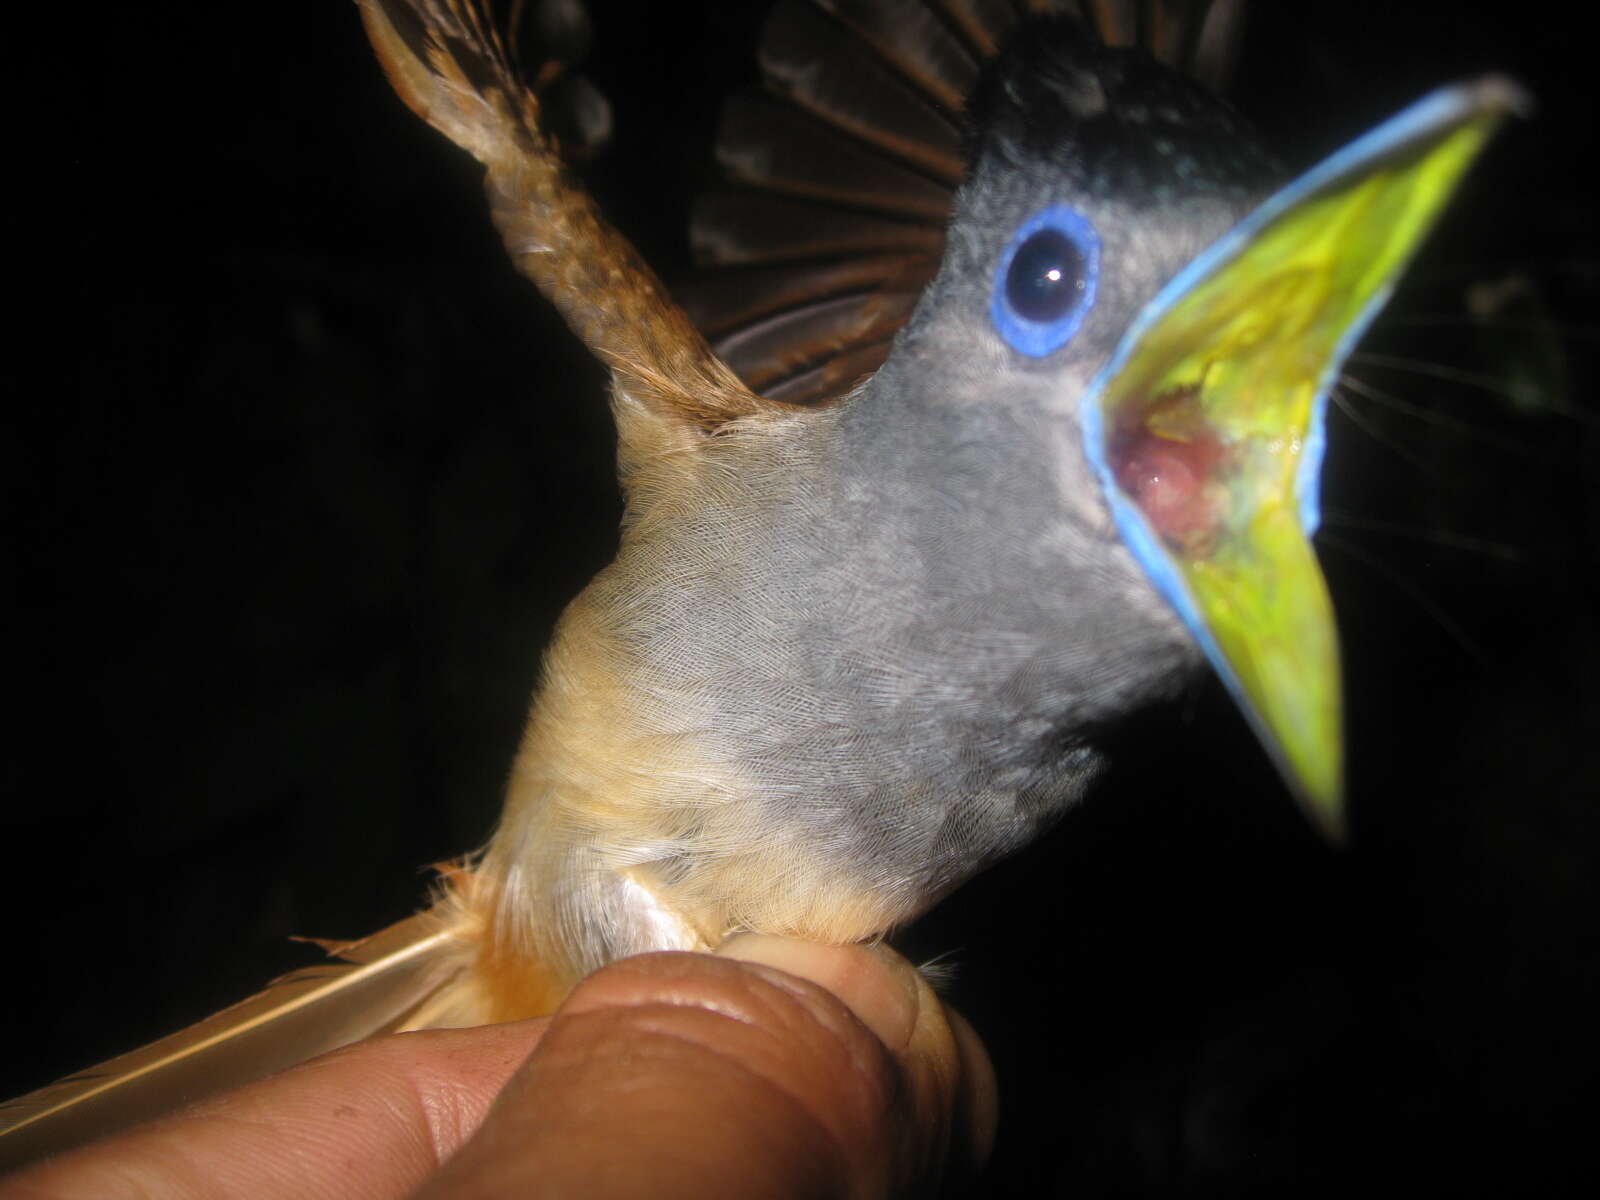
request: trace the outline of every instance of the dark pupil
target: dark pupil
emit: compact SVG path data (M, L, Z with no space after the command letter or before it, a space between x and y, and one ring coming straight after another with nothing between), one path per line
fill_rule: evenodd
M1055 230L1045 229L1030 236L1015 253L1008 271L1006 285L1007 297L1013 310L1025 319L1037 322L1052 321L1064 315L1074 306L1082 292L1083 260L1078 248L1067 236Z

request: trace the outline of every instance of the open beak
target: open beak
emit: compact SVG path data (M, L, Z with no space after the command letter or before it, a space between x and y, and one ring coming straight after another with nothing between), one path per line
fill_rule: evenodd
M1505 114L1527 107L1525 94L1505 79L1491 77L1431 94L1286 186L1187 267L1147 306L1084 398L1084 437L1121 532L1157 586L1186 621L1318 828L1338 840L1344 825L1338 648L1330 602L1310 541L1319 521L1318 491L1327 396L1346 358L1467 169Z

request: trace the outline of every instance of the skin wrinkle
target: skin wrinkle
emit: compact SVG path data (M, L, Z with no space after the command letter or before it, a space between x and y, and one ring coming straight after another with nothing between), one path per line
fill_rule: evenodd
M702 992L661 995L646 976L640 983L654 995L658 1003L650 1007L638 1007L637 996L625 992L601 1008L588 1009L582 988L567 1012L573 1015L610 1008L629 1015L644 1028L668 1032L648 1023L655 1014L669 1021L684 1014L705 1014L739 1022L780 1054L787 1039L806 1035L805 1023L814 1022L839 1042L860 1041L860 1034L870 1032L862 1020L846 1009L818 1002L818 985L746 959L744 968L757 974L762 981L796 1003L798 1011L786 1005L774 1005L758 992L745 988L724 1000L716 996L708 997ZM714 1030L708 1030L708 1039L701 1044L705 1050L720 1054L723 1038ZM853 1055L849 1063L860 1073L861 1059ZM897 1059L904 1054L904 1044L892 1048ZM782 1031L774 1031L770 1026L773 1021L782 1021ZM622 964L617 973L631 969L631 964ZM673 1036L685 1036L685 1032L672 1031Z
M426 1087L438 1089L442 1079L432 1068L419 1072L407 1066L407 1047L403 1039L398 1043L384 1044L376 1070L386 1082L384 1086L363 1088L356 1097L337 1099L331 1117L355 1125L361 1140L392 1147L398 1142L409 1152L404 1156L421 1180L443 1161L422 1095ZM345 1150L332 1130L328 1118L314 1111L296 1112L295 1124L311 1133L315 1140L298 1154L303 1162L319 1157L324 1160ZM266 1140L282 1140L281 1123L271 1119L270 1108L260 1126Z
M438 1168L447 1158L470 1134L470 1127L464 1119L463 1091L449 1079L438 1080L433 1088L425 1087L421 1079L412 1078L407 1081L409 1098L422 1116L422 1128L426 1130L434 1168Z
M215 1194L218 1183L223 1183L229 1191L246 1191L268 1175L248 1159L227 1166L224 1178L219 1180L213 1165L209 1170L205 1155L192 1153L189 1142L166 1135L166 1129L160 1129L160 1140L143 1146L137 1160L148 1173L148 1191L141 1190L140 1195L173 1195L170 1180L164 1179L164 1173L172 1170L163 1159L177 1163L176 1174L183 1186L182 1194L198 1198ZM241 1134L250 1142L258 1141L264 1133L270 1138L275 1131L273 1124L246 1114L211 1113L200 1118L208 1125ZM294 1157L297 1163L304 1163L307 1156L304 1148L296 1146Z
M407 1103L414 1100L420 1079L386 1061L396 1056L396 1048L384 1044L380 1061L370 1069L386 1083L361 1087L358 1095L340 1094L333 1097L331 1110L298 1103L283 1106L261 1098L259 1093L247 1094L242 1105L223 1106L203 1119L237 1129L236 1143L272 1147L276 1164L245 1159L229 1170L229 1185L240 1194L254 1194L254 1187L276 1181L284 1194L323 1178L327 1164L345 1164L340 1172L347 1196L386 1195L388 1188L371 1187L357 1164L368 1156L362 1148L383 1147L390 1162L403 1161L407 1174L420 1183L441 1161L426 1130L425 1109L417 1103L406 1113ZM197 1196L215 1195L215 1164L209 1173L193 1162ZM277 1176L287 1152L295 1164L294 1181L282 1181ZM337 1069L332 1061L313 1065L312 1070ZM174 1150L183 1150L181 1142L168 1138L166 1145Z
M92 1193L105 1198L140 1197L197 1198L226 1194L241 1194L268 1176L247 1159L230 1164L219 1174L213 1163L208 1170L207 1155L192 1151L193 1142L168 1135L163 1121L148 1129L153 1138L137 1145L132 1153L102 1169L105 1180L97 1185ZM194 1117L205 1125L244 1132L246 1138L255 1139L263 1129L261 1121L214 1114ZM59 1194L47 1188L39 1194L52 1197ZM82 1191L62 1194L90 1194L86 1187ZM117 1186L120 1182L126 1184L130 1191ZM200 1136L214 1136L207 1129Z
M467 1056L452 1053L448 1070L433 1064L425 1075L407 1076L430 1137L435 1169L453 1155L479 1125L490 1104L482 1096L510 1075L527 1058L528 1050L522 1049L521 1053L507 1054L498 1060L499 1071L489 1072L473 1068ZM404 1033L402 1039L417 1035Z
M631 1011L629 1025L658 1039L632 1048L627 1055L630 1068L656 1051L667 1064L681 1063L683 1056L672 1051L673 1046L692 1047L696 1055L703 1055L719 1064L734 1077L756 1083L761 1094L779 1102L789 1113L783 1120L766 1123L749 1133L815 1147L819 1142L832 1150L821 1158L830 1165L822 1175L839 1183L850 1179L849 1155L837 1130L817 1115L813 1104L783 1085L773 1072L760 1070L742 1058L726 1052L716 1029L668 1028L650 1022L648 1009ZM641 1074L623 1082L623 1091L660 1094L661 1080ZM688 1164L703 1168L706 1164L690 1151L707 1148L685 1140L682 1144ZM697 1006L667 1006L674 1018ZM756 1161L792 1159L794 1155L762 1155ZM818 1160L813 1152L802 1159L808 1164L816 1164ZM591 1103L595 1108L605 1104L605 1097L596 1097ZM804 1126L810 1133L796 1137L796 1126ZM703 1008L699 1011L728 1020L722 1014ZM714 1153L719 1137L709 1144Z
M588 1100L577 1108L549 1114L544 1122L532 1122L523 1106L480 1139L478 1159L489 1156L488 1170L475 1160L467 1171L445 1174L438 1183L437 1194L498 1194L524 1184L536 1186L531 1166L505 1165L508 1147L524 1149L557 1178L608 1180L620 1194L634 1194L652 1179L670 1180L696 1195L710 1178L748 1183L780 1176L770 1164L816 1167L827 1162L829 1176L838 1177L840 1156L811 1112L787 1094L765 1086L752 1091L743 1078L734 1092L720 1062L685 1062L681 1042L656 1036L632 1048L621 1062L600 1056L575 1064L567 1054L555 1053L527 1078L528 1100L537 1096L542 1084L566 1095L576 1090ZM614 1125L605 1118L620 1107L627 1111L627 1127L646 1130L647 1148L634 1144L627 1161L617 1160ZM740 1132L739 1154L730 1157L722 1131L736 1118ZM681 1095L695 1094L707 1124L685 1115ZM733 1194L761 1194L735 1184ZM630 1081L619 1088L616 1076Z
M878 1083L889 1075L882 1060L883 1049L863 1041L861 1024L831 1007L815 1005L813 984L780 977L765 968L757 968L763 981L783 993L790 1003L772 1003L766 995L742 989L726 1006L686 1005L629 1012L630 1024L640 1024L659 1035L698 1046L768 1093L798 1107L810 1124L826 1135L840 1162L836 1178L849 1178L841 1166L849 1158L846 1134L828 1114L819 1117L813 1098L805 1098L805 1088L784 1087L784 1073L770 1065L782 1056L791 1037L813 1042L815 1036L808 1024L820 1025L827 1035L826 1050L845 1045L846 1065L860 1113L879 1118L890 1108L891 1098ZM764 1061L752 1061L748 1045L741 1057L725 1053L726 1031L719 1022L738 1020L760 1044ZM726 1009L758 1010L734 1018ZM875 1070L869 1069L865 1058L873 1058ZM839 1072L828 1072L836 1084Z

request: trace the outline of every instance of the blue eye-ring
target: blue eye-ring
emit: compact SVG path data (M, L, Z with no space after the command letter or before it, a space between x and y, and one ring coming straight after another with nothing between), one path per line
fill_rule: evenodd
M991 298L990 313L996 329L1015 350L1032 357L1045 357L1060 348L1071 338L1094 303L1100 264L1100 241L1091 224L1076 211L1063 205L1051 205L1034 214L1016 230L999 259Z

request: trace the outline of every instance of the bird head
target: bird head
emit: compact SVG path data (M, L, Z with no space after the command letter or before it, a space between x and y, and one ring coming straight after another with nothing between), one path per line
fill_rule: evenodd
M1325 402L1341 365L1500 117L1526 103L1516 86L1496 77L1438 91L1291 182L1236 115L1204 89L1136 52L1110 48L1065 21L1036 25L990 66L970 106L971 167L957 200L943 264L883 369L849 401L883 425L921 425L936 454L918 457L926 487L965 486L957 505L983 517L949 546L951 568L991 586L986 612L1005 612L1008 590L1055 599L1056 645L1095 646L1097 663L1056 675L1079 720L1111 716L1173 676L1168 618L1175 616L1230 689L1314 825L1335 839L1344 831L1338 653L1331 607L1309 540L1317 527ZM984 457L983 470L952 480L947 464ZM860 439L906 453L892 434Z

